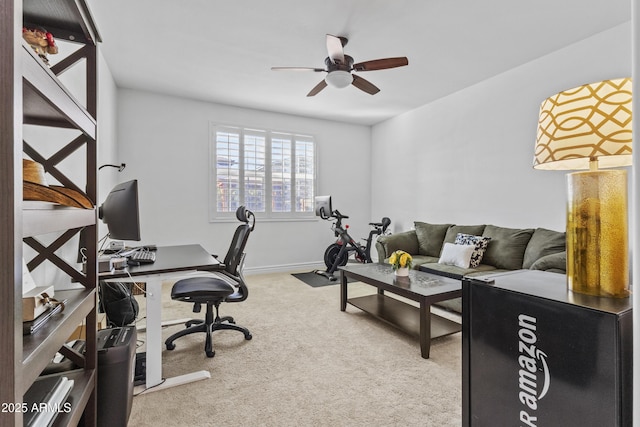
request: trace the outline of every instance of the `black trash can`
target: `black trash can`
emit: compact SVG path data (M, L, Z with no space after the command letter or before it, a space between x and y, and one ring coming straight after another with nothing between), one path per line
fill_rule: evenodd
M135 355L137 335L135 326L124 327L99 330L97 336L98 367L97 408L97 425L107 427L125 427L128 422L132 404L134 381Z

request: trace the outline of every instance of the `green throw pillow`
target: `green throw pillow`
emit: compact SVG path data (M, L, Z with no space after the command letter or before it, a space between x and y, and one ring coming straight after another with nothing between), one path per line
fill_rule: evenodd
M528 243L531 238L534 231L533 229L514 229L487 225L482 235L491 239L483 258L483 263L494 266L501 269L514 270L523 268L524 254Z
M539 259L547 255L565 251L566 249L566 233L555 231L542 228L538 228L534 232L525 250L522 268L529 269Z
M566 273L566 251L564 251L544 256L539 259L531 265L531 270L538 270L560 272Z
M435 257L439 257L445 236L445 235L451 224L432 224L421 222L414 222L417 237L419 245L419 255L426 255Z

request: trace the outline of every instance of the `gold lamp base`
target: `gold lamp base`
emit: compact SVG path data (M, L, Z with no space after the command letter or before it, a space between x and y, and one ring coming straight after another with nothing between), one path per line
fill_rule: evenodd
M629 284L627 198L627 170L597 170L568 174L567 237L567 275L568 287L572 292L606 297L623 298L629 296Z

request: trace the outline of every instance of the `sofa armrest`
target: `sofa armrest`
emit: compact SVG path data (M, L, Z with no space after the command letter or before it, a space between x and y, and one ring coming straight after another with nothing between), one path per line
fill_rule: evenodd
M532 264L530 268L532 270L539 270L556 272L561 273L566 273L566 251L560 252L544 256L539 259Z
M379 237L376 242L376 249L378 253L378 262L383 263L395 250L403 250L410 254L414 255L419 253L419 246L415 229L409 231L388 235L384 235Z

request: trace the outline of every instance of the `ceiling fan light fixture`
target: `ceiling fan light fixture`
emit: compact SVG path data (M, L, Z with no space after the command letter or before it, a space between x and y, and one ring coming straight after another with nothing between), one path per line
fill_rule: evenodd
M329 72L325 78L326 83L336 88L345 88L352 84L353 78L352 74L350 72L341 70L334 70L336 71Z

